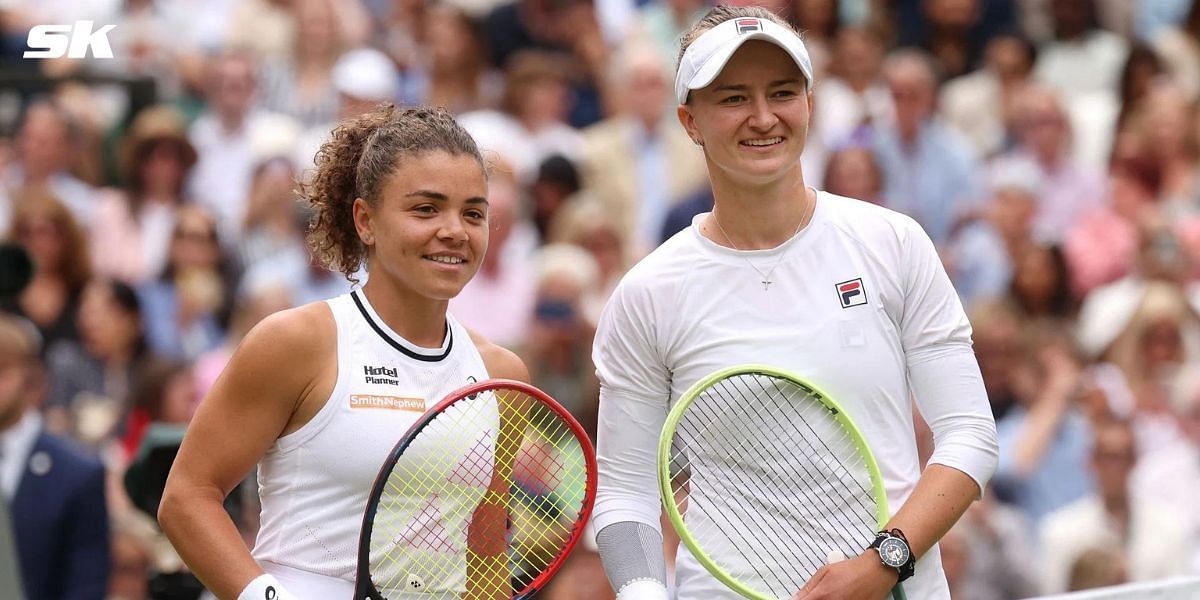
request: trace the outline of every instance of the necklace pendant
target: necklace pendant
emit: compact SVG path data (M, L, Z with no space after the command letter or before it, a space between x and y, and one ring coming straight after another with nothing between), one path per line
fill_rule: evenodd
M762 282L764 291L766 291L769 289L769 285L770 285L774 282L768 279L764 279Z

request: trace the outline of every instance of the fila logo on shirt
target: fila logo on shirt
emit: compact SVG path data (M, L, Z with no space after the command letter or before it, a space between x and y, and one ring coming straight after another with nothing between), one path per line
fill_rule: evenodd
M736 19L736 27L739 34L745 34L762 31L761 24L757 18Z
M863 283L862 278L857 278L836 284L836 289L841 305L843 309L867 304L868 302Z

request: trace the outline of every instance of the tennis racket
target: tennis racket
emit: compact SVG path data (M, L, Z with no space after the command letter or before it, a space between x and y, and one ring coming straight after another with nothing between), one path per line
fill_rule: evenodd
M657 463L659 487L668 517L695 558L718 580L747 598L763 600L790 599L825 563L862 553L889 518L881 474L863 437L849 416L833 399L816 387L788 373L765 366L749 365L730 368L710 375L687 390L668 414L659 442ZM899 584L891 591L894 600L906 600Z
M546 584L580 539L593 506L597 474L593 447L580 425L561 405L533 386L514 381L492 379L459 389L430 409L400 439L381 468L369 496L359 543L355 600L453 599L458 600L526 599Z

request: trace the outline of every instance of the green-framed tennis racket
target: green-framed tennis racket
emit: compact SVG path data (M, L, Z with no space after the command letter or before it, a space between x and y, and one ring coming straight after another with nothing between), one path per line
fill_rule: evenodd
M669 413L659 440L657 465L660 490L669 519L692 554L713 576L745 597L756 600L790 599L829 558L858 556L890 518L880 469L855 423L840 405L817 387L785 371L766 366L746 365L722 370L699 381L686 391ZM900 584L892 590L893 600L906 600Z

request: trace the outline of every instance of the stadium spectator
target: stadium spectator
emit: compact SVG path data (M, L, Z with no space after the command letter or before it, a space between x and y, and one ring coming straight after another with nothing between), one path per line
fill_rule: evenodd
M816 177L824 176L829 151L859 142L863 130L868 127L881 128L893 126L895 119L895 109L890 92L882 76L881 68L885 47L877 32L865 27L845 27L835 37L828 78L818 78L814 91L814 119L804 155L800 158L806 171ZM824 180L814 179L812 185L825 186Z
M262 110L256 103L257 66L252 57L234 52L226 52L213 58L206 69L206 107L189 128L188 136L198 153L198 161L188 182L186 195L216 215L222 231L231 240L235 240L244 217L254 163L257 158L255 144L283 131L299 129L291 118Z
M511 74L515 57L533 50L556 55L572 77L565 81L575 102L564 108L571 113L564 116L573 127L585 127L599 120L603 116L598 84L604 75L607 47L593 3L589 0L516 0L500 4L484 18L484 25L488 32L489 55L494 65ZM506 86L506 94L512 94L511 83Z
M874 129L875 152L884 175L884 205L914 218L938 246L946 243L959 222L977 209L983 195L980 166L972 149L966 139L936 118L935 108L937 81L934 65L928 56L916 50L902 50L889 55L883 68L896 109L895 127L884 126Z
M1179 551L1189 545L1189 528L1179 526L1184 518L1148 498L1130 497L1129 476L1138 461L1134 431L1128 423L1110 422L1096 427L1090 455L1090 465L1097 482L1096 492L1079 499L1048 514L1039 526L1041 557L1039 570L1042 578L1042 594L1065 593L1071 585L1072 567L1090 547L1119 549L1126 557L1129 580L1141 581L1183 574L1187 568L1188 553Z
M1161 171L1145 160L1121 159L1114 161L1108 175L1108 203L1081 216L1066 233L1063 246L1071 274L1072 286L1077 296L1084 298L1099 287L1121 279L1134 270L1141 241L1143 223L1153 219L1158 209L1156 203L1157 194L1161 187Z
M1133 138L1126 141L1132 148L1126 150L1153 164L1163 175L1157 198L1167 216L1184 221L1178 225L1195 230L1200 213L1200 136L1200 119L1196 116L1197 103L1187 98L1181 87L1168 80L1159 79L1149 85L1144 97L1137 104L1136 113L1127 124L1127 130L1117 135Z
M1063 253L1058 246L1039 244L1024 245L1015 258L1011 294L1016 304L1023 311L1023 319L1057 321L1065 326L1077 311L1077 305L1071 292L1068 271Z
M981 208L983 214L965 222L952 238L943 254L959 294L968 305L980 300L1002 298L1011 288L1019 259L1027 247L1036 244L1033 235L1033 223L1041 187L1041 176L1027 164L1016 163L1006 168L994 170L990 181L991 197Z
M1112 143L1112 128L1119 110L1117 93L1121 71L1129 52L1129 42L1114 33L1098 27L1095 0L1051 0L1050 9L1053 25L1054 39L1045 43L1039 51L1034 73L1040 83L1053 89L1063 98L1063 118L1070 118L1070 127L1074 132L1075 145L1072 155L1085 165L1101 166Z
M1086 549L1071 565L1067 590L1073 592L1120 585L1129 581L1128 574L1127 558L1124 552L1111 546L1100 546Z
M1132 502L1153 502L1183 520L1175 525L1187 531L1191 540L1200 539L1200 517L1195 510L1195 500L1200 492L1200 461L1195 460L1200 454L1200 371L1195 364L1188 363L1172 391L1172 406L1182 435L1154 450L1140 452L1137 462L1130 476L1129 492ZM1186 561L1191 572L1200 572L1200 552L1187 552Z
M1037 545L1030 535L1029 524L1022 513L1011 506L998 502L991 490L987 490L979 501L972 504L962 520L950 531L958 534L965 560L958 590L952 586L952 597L973 600L999 600L1030 597L1036 594L1036 559L1032 554ZM944 562L947 550L946 537L939 544L942 549Z
M77 121L63 108L53 100L38 100L26 108L15 138L15 154L0 173L0 184L5 189L0 195L0 232L6 232L10 229L14 204L21 199L49 195L57 198L69 208L78 223L87 223L94 212L94 188L71 173L78 157L77 150L82 139L82 131Z
M533 259L537 265L537 291L522 356L531 367L530 374L532 383L552 396L571 412L594 439L599 388L591 358L591 350L595 325L585 312L585 300L594 295L600 281L597 263L586 250L570 244L551 244L541 248Z
M137 380L138 371L148 356L143 335L141 303L132 288L114 280L94 279L84 289L77 318L80 340L62 340L46 349L46 365L48 372L49 388L45 406L48 427L57 432L69 433L79 441L98 447L104 445L110 437L123 432L122 424L129 407L130 393Z
M115 278L131 285L140 284L156 276L165 266L177 211L184 202L184 184L197 159L196 151L187 138L185 120L175 109L165 106L156 106L139 113L126 135L120 163L123 185L121 189L108 188L97 192L95 217L89 225L93 267L98 275Z
M37 346L36 334L28 324L13 315L0 314L0 487L10 512L25 597L58 600L103 598L107 590L110 548L103 466L95 457L68 440L46 431L43 418L37 408L41 404L46 382Z
M419 103L445 107L456 115L498 106L504 91L503 82L499 73L491 68L483 31L462 9L447 1L429 6L424 22L428 55L424 68L426 80L424 93Z
M826 73L836 36L842 25L842 14L837 0L790 0L779 14L783 15L796 30L803 32L805 44L813 61L814 78L821 81Z
M1180 24L1163 28L1151 38L1150 42L1156 52L1163 60L1172 79L1183 88L1188 97L1193 100L1200 98L1200 3L1192 2L1185 20Z
M584 186L617 220L621 231L635 232L631 239L638 255L644 255L660 243L660 236L666 215L676 203L700 189L706 182L706 172L702 154L681 129L669 111L670 85L667 62L650 46L631 42L616 52L610 63L607 94L614 109L614 115L584 130L579 160L584 176Z
M1021 343L1022 330L1017 310L1009 303L1002 300L979 301L971 306L970 317L972 323L974 348L994 417L999 423L1017 404L1018 371L1022 368L1021 361L1022 352Z
M530 197L532 219L542 241L548 239L550 227L559 211L570 202L576 193L580 191L582 184L578 167L569 159L561 155L554 155L544 160L538 167L536 176L532 183L527 185Z
M163 358L191 360L221 343L237 278L233 261L222 254L215 218L198 206L187 206L179 211L172 234L166 265L159 277L146 283L139 290L148 348Z
M1016 145L1012 151L996 159L991 169L1019 168L1013 164L1036 169L1040 180L1038 199L1034 221L1034 239L1044 242L1058 242L1074 223L1078 222L1086 215L1102 207L1106 192L1101 173L1073 158L1071 151L1072 144L1071 125L1057 95L1048 88L1032 85L1021 90L1014 99L1013 109Z
M582 143L582 135L566 122L570 107L569 64L561 55L541 50L525 50L513 55L504 67L505 89L499 110L486 109L462 114L458 119L478 141L482 151L497 153L512 166L521 184L528 183L541 163L556 153L577 161Z
M999 498L1016 506L1025 513L1035 528L1047 514L1086 495L1092 488L1093 482L1086 468L1088 448L1091 442L1091 427L1079 403L1082 368L1071 340L1062 331L1030 324L1021 346L1019 367L1014 372L1016 404L996 423L1000 443L1000 458L993 484Z
M294 119L304 128L332 121L337 111L337 94L331 83L333 67L341 54L351 45L341 22L341 11L333 0L293 0L291 7L294 15L296 30L291 52L282 60L264 62L259 85L262 107L269 111L286 115Z
M682 35L690 25L702 17L709 7L709 0L665 0L660 2L647 2L639 6L637 17L630 22L631 30L624 41L642 41L654 45L663 59L668 61L674 58L678 51L678 43Z
M1146 96L1154 80L1162 76L1164 69L1161 58L1151 49L1144 45L1139 44L1132 47L1121 74L1119 89L1120 110L1115 125L1116 132L1123 131L1138 105Z
M294 187L299 175L295 167L287 158L275 157L261 162L255 169L242 236L238 249L239 265L249 265L236 286L263 287L268 281L292 286L303 279L309 267L309 258L304 240L309 213L295 201Z
M308 127L301 135L292 158L305 177L309 175L316 160L316 154L322 144L329 140L338 122L358 116L375 108L380 103L397 101L401 93L401 79L395 64L388 55L372 48L359 48L345 52L334 65L330 82L337 94L337 112L334 119Z
M42 352L60 341L77 340L79 336L76 320L83 290L92 275L86 234L65 206L52 197L21 199L14 216L14 239L28 252L34 263L35 269L33 278L16 298L0 302L0 309L28 319L36 326L42 339Z
M883 204L883 177L874 155L868 148L851 146L834 152L830 157L823 180L825 189L830 193L844 196L876 204Z
M636 256L628 241L627 232L618 225L615 215L607 211L602 203L581 194L556 217L549 240L553 242L561 242L581 247L589 252L598 270L596 283L585 291L582 301L583 315L593 327L598 322L603 308L612 292L632 264ZM710 206L700 212L711 210Z
M939 110L949 124L968 138L979 156L989 158L1005 150L1009 144L1009 120L1014 98L1023 86L1029 82L1036 56L1036 48L1027 40L1015 33L997 35L988 42L984 54L984 64L979 69L948 81L939 92Z

